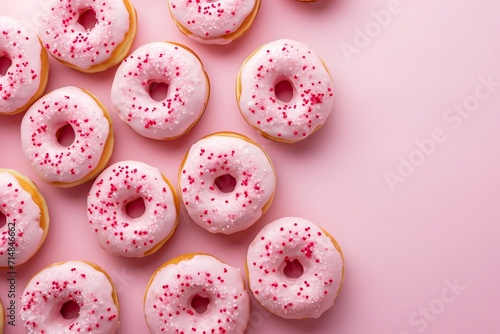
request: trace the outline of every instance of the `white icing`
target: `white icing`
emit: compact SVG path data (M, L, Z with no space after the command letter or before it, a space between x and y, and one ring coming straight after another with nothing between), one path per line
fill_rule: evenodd
M107 139L110 134L111 125L97 102L89 95L81 89L76 87L65 87L53 91L40 99L31 106L24 116L21 125L21 135L23 151L32 166L42 180L49 183L56 182L69 183L81 180L97 167L101 159ZM72 126L75 134L75 140L69 147L65 147L58 142L56 134L58 130L68 124Z
M6 222L4 226L0 228L0 267L8 268L6 267L21 265L33 256L39 248L43 242L44 232L40 226L41 220L41 209L35 202L32 196L29 192L22 188L16 177L10 171L0 169L0 211L6 218ZM9 254L9 248L14 249L13 254ZM12 262L9 264L9 257Z
M145 297L144 310L147 323L151 333L220 333L243 334L250 318L250 301L239 269L230 266L209 255L196 255L190 259L182 261L176 264L170 264L160 269L153 277ZM191 305L192 298L199 295L210 300L206 312L199 315Z
M123 161L114 164L105 169L95 181L89 193L87 201L87 210L90 225L100 245L105 249L119 255L130 257L141 257L171 234L177 225L177 210L172 191L170 187L164 180L160 171L156 168L140 162L132 161ZM145 212L141 217L131 218L126 213L126 204L142 197L145 204Z
M247 229L261 217L263 208L272 198L276 183L274 169L270 160L260 147L241 138L225 135L215 134L204 138L193 144L188 153L180 174L179 187L184 205L189 215L195 223L212 233L222 233L229 234ZM216 186L215 181L218 177L229 174L236 179L236 186L233 192L224 193Z
M249 279L249 286L255 297L264 307L273 313L287 319L317 318L324 312L332 307L342 282L343 260L341 255L334 245L331 239L316 225L302 218L287 217L275 221L265 226L258 234L249 247L247 255L247 263ZM283 271L287 261L298 260L305 270L299 278L291 278L285 275Z
M207 78L200 60L184 47L175 44L164 42L157 42L144 45L136 50L126 59L122 63L117 71L112 85L111 100L121 119L140 135L154 139L173 139L183 134L193 126L205 110L209 92L209 86ZM168 94L163 101L156 101L149 95L149 88L152 83L163 83L169 85Z
M64 263L51 266L43 270L33 277L22 294L19 314L28 333L33 334L45 333L49 334L61 334L77 332L99 334L106 334L115 333L119 323L119 311L112 298L113 287L106 275L88 264L78 261L69 261ZM80 308L79 315L76 319L64 319L60 312L62 305L70 301L76 302Z
M42 70L42 66L41 53L44 52L37 35L27 24L23 22L10 17L0 16L0 57L8 57L11 61L11 65L5 75L0 77L0 114L7 114L12 113L25 106L38 91L40 87L42 78L41 74Z
M325 122L333 107L333 95L332 80L327 70L318 55L304 44L290 40L282 39L264 45L248 58L241 68L239 80L241 92L238 102L241 113L248 123L260 131L273 138L284 141L295 142L306 138ZM274 90L276 85L283 80L288 80L293 87L293 97L288 103L278 99Z
M256 0L228 0L210 1L204 0L200 1L188 0L168 0L171 14L177 24L192 32L189 36L198 42L214 44L226 44L230 42L230 39L224 37L238 30L247 17L251 14L256 5Z
M41 13L38 29L40 36L47 51L56 58L82 69L87 69L107 61L115 50L124 40L126 35L130 28L130 17L126 6L123 0L46 0L44 6L47 10ZM97 22L94 28L90 30L85 29L78 21L80 14L91 9L95 12Z

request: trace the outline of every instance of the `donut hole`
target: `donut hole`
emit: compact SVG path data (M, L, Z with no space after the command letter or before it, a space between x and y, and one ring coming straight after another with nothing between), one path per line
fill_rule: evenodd
M164 101L168 95L169 87L169 85L163 82L151 82L149 85L148 90L150 97L154 100L158 102Z
M6 215L2 212L0 212L0 229L4 227L5 226L7 222Z
M72 145L75 139L75 133L73 128L70 124L66 124L57 130L56 134L57 140L59 144L65 147L68 147Z
M86 9L81 12L78 19L78 23L85 29L88 31L92 30L97 24L97 16L96 12L92 9Z
M192 298L191 303L191 307L199 314L204 314L207 310L210 303L210 299L206 297L200 295L196 295Z
M220 176L215 179L215 184L220 191L224 193L230 193L234 191L236 187L236 180L232 175L228 174L225 174Z
M283 102L289 102L292 100L294 93L294 89L292 84L289 80L285 79L280 81L275 85L274 89L277 99Z
M9 70L12 64L12 60L9 57L5 56L0 56L0 77L5 76Z
M302 276L304 272L304 269L302 264L297 259L291 260L287 259L286 261L285 259L285 265L283 271L286 277L294 279L296 279Z
M125 206L125 211L127 215L131 218L138 218L142 216L145 212L145 203L143 198L138 198L131 201L129 201Z
M76 302L72 300L63 304L60 310L60 313L64 319L68 320L72 320L77 318L79 317L80 307L77 302Z

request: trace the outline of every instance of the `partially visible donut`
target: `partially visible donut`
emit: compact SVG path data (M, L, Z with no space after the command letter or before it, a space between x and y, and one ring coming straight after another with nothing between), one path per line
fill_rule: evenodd
M199 43L212 44L228 44L233 40L242 36L252 25L256 17L260 7L261 0L229 0L207 1L199 2L201 1L168 0L171 15L177 26L181 32Z
M5 313L3 304L2 303L1 298L0 300L0 334L3 334L4 332L4 331Z
M46 0L43 7L48 10L41 12L38 23L38 30L44 46L51 55L64 64L80 71L91 73L103 71L117 64L125 58L131 49L137 30L137 19L135 9L129 0ZM80 17L87 12L91 12L95 17L95 26L87 30L80 22Z
M73 333L111 334L116 332L119 324L119 308L118 297L112 280L104 270L95 264L84 261L70 261L52 264L38 273L30 280L21 296L19 315L28 334ZM72 307L79 311L75 318L71 315L65 316L64 309Z
M344 267L342 250L339 245L330 234L313 223L302 218L286 217L268 224L259 232L249 247L247 253L246 268L250 289L259 303L270 312L284 318L292 319L317 318L333 306L342 284L344 276Z
M163 264L152 276L147 287L144 300L144 311L147 324L152 334L203 333L220 333L243 334L250 318L250 300L240 270L225 263L210 255L198 253L192 253L179 256ZM197 299L205 300L208 304L204 311L197 303Z
M274 167L270 158L261 147L250 139L242 135L230 132L219 132L205 137L193 144L186 155L179 171L179 189L184 207L191 218L194 222L211 233L218 233L229 234L245 230L255 223L267 210L271 204L274 196L276 181Z
M46 202L36 186L32 181L25 176L13 170L7 169L0 169L0 215L5 216L5 222L4 226L0 227L0 269L7 269L11 270L29 260L39 249L42 245L47 235L49 227L49 214Z
M196 124L203 114L207 105L210 92L209 79L198 56L191 50L184 46L177 43L165 42L157 42L144 45L139 48L123 61L116 72L111 91L111 100L121 119L140 135L157 140L174 139L186 133ZM163 83L168 86L168 93L162 100L158 101L153 99L150 93L150 87Z
M179 202L175 189L167 178L156 168L141 162L133 161L122 161L109 166L96 178L87 198L87 210L89 223L101 247L115 254L128 257L141 257L149 255L159 250L175 231L179 217ZM132 218L127 213L127 205L136 200L142 200L144 204L144 212L140 217Z
M88 181L92 179L103 170L110 158L113 150L114 138L111 118L102 103L92 94L82 89L70 86L57 89L44 96L31 106L24 116L21 125L21 137L24 154L37 174L44 182L61 187L72 187ZM58 140L58 132L66 126L70 126L75 136L73 142L68 146L60 144Z
M48 79L49 67L48 56L37 35L28 24L13 18L5 16L0 16L0 59L4 58L8 62L9 66L4 75L0 75L0 115L5 115L16 114L24 111L43 94L47 84Z
M240 70L237 80L237 101L242 115L246 121L264 136L275 141L291 143L305 139L316 131L325 123L333 107L333 87L331 77L325 65L318 55L307 46L299 42L286 39L281 39L263 45L247 58ZM277 85L283 82L288 82L292 89L293 95L290 101L281 101L276 94Z

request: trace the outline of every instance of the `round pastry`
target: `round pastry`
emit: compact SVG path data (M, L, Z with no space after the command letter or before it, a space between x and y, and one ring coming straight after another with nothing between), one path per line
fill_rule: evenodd
M291 143L305 139L321 127L331 112L333 105L332 79L325 65L316 53L303 44L295 41L283 39L268 43L259 48L245 61L240 70L237 81L237 101L242 115L246 121L264 136L275 141ZM283 83L289 85L294 94L288 102L279 99L276 92L276 87Z
M0 16L0 60L4 59L5 63L8 67L4 73L0 73L0 115L16 114L24 111L44 93L48 79L49 67L48 56L37 35L26 23L10 17Z
M118 297L112 280L104 270L95 264L84 261L67 261L53 264L36 274L30 281L22 294L19 315L29 334L50 333L78 333L109 334L115 332L119 324L119 308Z
M112 85L111 100L121 119L140 135L157 140L174 139L186 133L196 124L203 114L207 104L210 90L208 77L198 56L191 50L186 47L176 43L164 42L157 42L144 45L139 48L123 61L117 71ZM159 84L168 85L168 94L158 102L151 95L151 88Z
M250 315L250 300L240 270L224 263L211 255L196 253L192 253L179 256L163 264L152 276L148 284L144 301L144 311L147 324L151 333L220 333L243 334L248 323Z
M46 237L49 226L49 215L47 205L42 195L34 183L26 177L13 170L5 169L0 169L0 216L5 216L5 224L0 227L0 269L11 269L26 262L36 253L43 243Z
M179 202L174 188L166 177L156 168L140 162L132 161L123 161L114 164L105 169L94 182L87 199L87 207L89 223L100 245L105 249L115 254L130 257L141 257L149 255L159 250L175 231L179 216ZM127 206L137 200L141 200L144 204L144 213L139 217L131 217L127 212Z
M201 4L200 1L168 0L170 13L177 26L182 33L200 43L213 44L228 44L233 40L243 35L251 26L259 10L261 1L259 0L234 0L204 1Z
M136 34L137 26L136 11L129 0L47 0L44 4L45 8L50 8L50 10L43 11L38 21L38 28L40 36L47 51L58 60L68 66L83 72L91 73L103 71L117 64L125 58L131 49ZM86 28L85 17L90 17L93 25Z
M5 314L3 305L1 299L0 300L0 334L3 334L4 330Z
M265 226L258 234L249 247L247 255L246 268L250 289L259 303L270 312L284 318L291 319L317 318L327 310L332 307L342 284L344 276L344 269L343 256L340 246L330 234L316 225L302 218L287 217L275 221Z
M229 234L245 230L255 223L267 210L271 204L275 191L276 181L274 168L270 158L259 145L243 135L229 132L219 132L205 137L193 144L182 162L179 172L179 186L182 202L192 220L200 226L210 232Z
M75 87L65 87L53 91L40 99L31 106L24 116L21 125L21 137L24 154L40 178L45 182L62 187L72 187L83 183L93 178L104 169L112 154L114 140L111 119L103 104L92 94L82 89ZM59 133L69 125L75 137L71 144L65 146L59 142Z

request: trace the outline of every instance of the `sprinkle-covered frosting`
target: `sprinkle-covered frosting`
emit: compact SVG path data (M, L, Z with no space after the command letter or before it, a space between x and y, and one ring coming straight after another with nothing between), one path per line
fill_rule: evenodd
M247 255L247 264L250 288L257 300L269 311L282 317L290 319L317 318L333 305L343 279L343 258L328 235L316 225L304 219L287 217L275 221L265 226L258 234L249 247ZM292 262L296 260L303 266L303 274L297 278L288 277L284 272L288 260Z
M309 136L325 122L333 107L333 91L331 78L324 64L317 54L304 44L290 40L282 39L264 45L248 58L241 68L237 83L239 108L246 121L265 135L279 141L294 142L301 140ZM276 95L275 89L277 84L283 81L288 81L293 88L293 98L288 102L281 101Z
M180 170L179 186L183 203L190 217L200 226L212 233L222 233L229 234L247 229L261 217L264 208L269 205L274 193L276 183L274 169L270 159L262 149L245 137L219 133L211 135L200 140L191 147ZM228 176L235 178L235 189L229 192L222 192L216 183L217 178Z
M250 304L248 295L239 269L230 266L209 255L196 255L189 259L183 260L175 264L168 264L159 270L152 278L145 297L144 310L147 323L151 333L177 333L212 333L243 334L249 320L250 312ZM192 305L192 299L197 296L209 299L209 303L205 312L200 315Z
M232 40L225 37L237 31L256 6L256 0L221 0L217 1L197 0L168 0L171 14L178 25L192 34L187 35L200 43L221 44L226 44Z
M48 9L42 12L38 28L43 43L49 54L60 60L82 69L88 69L106 61L111 57L113 52L124 40L126 35L130 28L130 15L123 0L45 0L44 7ZM96 26L89 30L85 29L78 21L82 13L91 9L96 15Z
M0 268L5 268L19 265L25 262L34 255L41 245L44 238L44 231L41 226L42 213L40 208L34 200L30 192L23 188L14 174L10 170L0 169L0 213L6 217L5 225L0 228Z
M145 44L123 61L116 73L112 87L111 100L121 119L140 135L154 139L172 139L180 136L186 132L198 121L205 109L209 93L209 83L201 62L192 52L177 44L165 42ZM151 85L162 83L168 85L168 94L162 101L154 101L149 92Z
M143 163L134 161L124 161L113 164L103 171L95 181L89 193L87 202L89 223L100 245L105 249L119 255L130 257L141 257L145 255L160 243L165 241L173 232L177 224L178 214L173 191L158 169ZM141 217L131 218L126 212L127 204L141 198L144 202L145 210Z
M78 261L70 261L62 263L57 263L43 270L33 277L22 294L19 314L28 333L33 334L83 333L104 334L115 333L119 323L119 310L113 299L113 287L107 276L102 272L97 270L92 266L86 263ZM61 307L67 302L75 302L79 308L79 316L74 319L65 319L61 313Z
M102 157L107 140L111 133L111 125L105 116L103 110L94 98L80 88L74 87L66 87L55 90L46 95L33 104L23 117L21 128L22 147L25 155L41 179L49 183L55 182L68 183L81 180L97 167ZM57 138L57 131L69 124L73 129L75 136L73 143L67 147L60 144Z
M0 114L8 114L23 111L23 107L27 108L28 103L39 90L43 82L42 74L42 61L41 56L44 51L36 34L27 24L23 22L10 17L0 16L0 58L5 57L11 60L11 64L5 75L0 77Z

